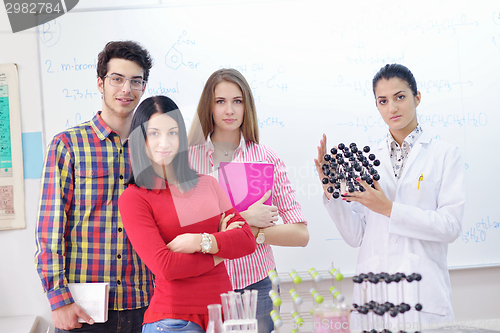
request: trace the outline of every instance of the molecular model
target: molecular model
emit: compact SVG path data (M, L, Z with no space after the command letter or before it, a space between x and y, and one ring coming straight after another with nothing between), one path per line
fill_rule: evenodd
M351 193L357 191L363 192L367 189L360 185L357 179L360 178L368 184L374 187L373 180L380 181L380 176L374 167L379 166L380 162L374 154L369 154L367 158L363 153L370 153L370 147L366 145L363 149L359 149L355 143L351 143L348 148L344 143L339 143L337 147L332 148L330 151L331 155L327 153L324 157L325 162L322 166L324 177L321 182L325 185L331 184L326 190L336 199L340 197L340 192L346 190Z
M283 319L280 315L280 307L282 303L281 297L277 291L281 280L277 273L273 270L269 271L269 277L274 288L268 293L273 303L273 309L270 314L274 324L274 333L279 333L283 328L284 322L291 323L292 327L291 333L307 332L311 331L315 323L319 325L324 324L326 319L332 322L340 320L347 321L346 316L340 316L339 308L344 309L343 314L347 314L347 319L351 308L343 304L344 298L336 284L343 280L343 276L338 269L333 268L328 271L332 279L332 286L328 290L333 300L333 304L324 304L325 297L319 293L320 284L325 277L313 267L306 272L298 272L293 269L289 271L289 276L293 285L288 292L293 308L289 314L285 313ZM309 278L305 279L312 284L308 294L306 291L300 291L299 285L303 284L303 277L306 278L309 274ZM301 308L304 304L304 298L310 299L313 306L310 312L301 312ZM343 330L337 332L348 332L348 330ZM283 286L281 288L283 293Z
M376 332L391 333L390 328L395 328L400 333L406 332L401 329L407 327L404 314L411 310L412 306L404 302L404 288L403 283L411 283L416 280L417 295L419 295L419 282L423 277L419 274L415 273L408 275L401 273L392 274L384 273L375 274L370 272L366 274L363 273L353 277L353 282L361 288L359 303L353 303L353 307L359 314L364 315L362 325L364 329L363 332L378 333ZM389 301L389 284L395 284L395 300ZM416 298L418 303L412 307L418 312L418 318L417 322L420 323L420 312L423 307ZM397 325L393 324L388 316L397 319ZM379 327L380 330L374 329ZM396 304L392 303L396 300ZM373 328L370 330L366 329Z

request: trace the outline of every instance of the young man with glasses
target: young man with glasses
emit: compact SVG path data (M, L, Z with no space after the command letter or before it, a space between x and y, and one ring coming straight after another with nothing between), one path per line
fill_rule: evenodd
M36 266L51 307L53 323L56 328L55 332L63 332L77 328L79 332L141 332L143 316L153 291L151 273L136 254L127 238L118 210L118 197L123 191L130 172L128 144L127 140L133 113L144 92L152 62L149 52L133 41L108 42L98 57L97 86L102 95L102 108L93 119L62 132L53 138L47 151L41 189L41 195L36 233ZM67 283L108 282L110 287L108 321L102 324L95 322L73 299ZM82 319L87 323L79 323L78 318Z

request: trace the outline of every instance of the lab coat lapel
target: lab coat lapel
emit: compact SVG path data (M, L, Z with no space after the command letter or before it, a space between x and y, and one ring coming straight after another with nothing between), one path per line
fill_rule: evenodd
M420 136L415 143L411 150L407 160L404 167L403 172L400 179L398 183L398 189L399 191L399 187L408 173L412 165L415 161L417 157L421 150L423 144L427 144L431 141L431 137L428 133L424 132Z
M386 195L390 200L395 200L395 191L390 189L396 189L396 180L393 169L387 142L387 138L381 142L377 148L376 156L380 160L381 164L377 169L383 180L381 184ZM383 187L384 182L387 186Z

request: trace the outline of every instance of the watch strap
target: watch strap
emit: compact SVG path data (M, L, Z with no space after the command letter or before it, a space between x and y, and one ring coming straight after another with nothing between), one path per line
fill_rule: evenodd
M264 243L265 239L264 228L259 228L256 237L256 242L257 244L261 244Z

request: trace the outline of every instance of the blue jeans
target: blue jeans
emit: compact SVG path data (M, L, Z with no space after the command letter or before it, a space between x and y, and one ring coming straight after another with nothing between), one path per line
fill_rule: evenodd
M153 323L144 324L142 329L142 333L176 332L191 333L205 333L205 331L196 323L179 319L162 319L164 320L157 321Z
M271 278L267 277L262 280L251 285L250 285L243 289L236 290L234 291L241 292L245 290L258 290L257 312L258 328L258 333L270 333L274 328L274 324L270 315L271 310L273 310L273 304L268 292L272 289L272 284L270 279Z
M141 331L144 314L147 308L146 307L134 310L124 310L122 311L108 310L108 320L104 323L96 323L91 325L83 323L81 328L70 330L69 331L56 328L54 332L57 333L69 332L88 333L127 333L140 333Z

